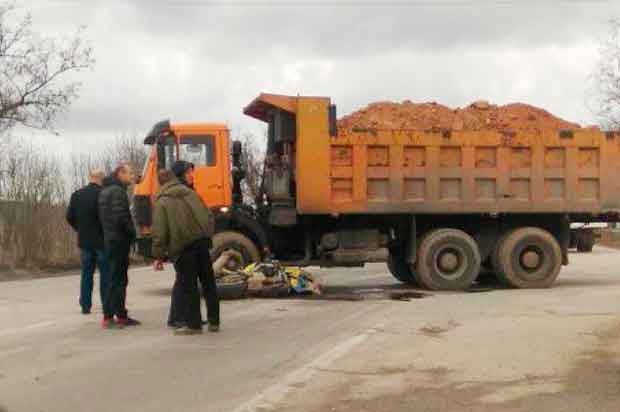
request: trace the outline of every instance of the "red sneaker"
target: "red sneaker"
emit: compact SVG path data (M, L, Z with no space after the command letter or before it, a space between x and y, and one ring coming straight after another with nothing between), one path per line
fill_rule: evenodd
M101 327L104 329L111 329L122 328L123 326L119 324L114 321L114 318L103 318L102 322L101 323Z

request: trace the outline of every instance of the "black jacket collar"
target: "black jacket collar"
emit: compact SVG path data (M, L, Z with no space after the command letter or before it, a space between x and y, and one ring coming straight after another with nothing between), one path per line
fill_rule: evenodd
M105 178L104 177L103 186L105 187L112 186L114 185L119 186L125 189L127 188L127 185L126 185L119 180L115 175L110 175Z

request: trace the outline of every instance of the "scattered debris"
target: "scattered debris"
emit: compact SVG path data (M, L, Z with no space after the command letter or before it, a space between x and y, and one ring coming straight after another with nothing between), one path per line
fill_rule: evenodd
M249 296L263 298L279 298L286 297L292 294L299 295L312 294L321 295L321 284L309 273L299 268L282 266L276 262L254 263L241 270L233 270L226 264L234 257L229 253L223 253L213 265L217 283L223 299L241 298ZM227 293L233 288L243 293Z

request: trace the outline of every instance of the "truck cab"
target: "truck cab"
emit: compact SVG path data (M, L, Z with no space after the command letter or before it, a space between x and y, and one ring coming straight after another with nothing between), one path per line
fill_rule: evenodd
M253 219L250 211L243 207L240 185L244 172L240 161L241 147L239 142L235 142L231 145L229 128L223 123L172 123L167 120L156 123L144 139L144 144L151 147L149 156L133 195L133 206L135 219L138 230L138 243L140 254L150 257L152 217L153 205L159 191L158 170L169 169L178 160L184 160L194 164L194 189L201 198L204 204L212 210L216 220L216 234L212 240L216 255L226 250L234 250L237 258L230 263L240 266L260 259L261 255L257 246L267 248L267 242L260 228Z
M171 124L168 120L156 124L146 137L144 143L151 146L150 155L139 184L135 188L135 196L145 196L151 198L158 192L159 188L157 177L157 170L169 168L178 160L183 160L193 163L195 167L195 189L206 205L213 209L230 207L232 202L231 196L230 169L230 152L229 131L225 124L211 123L181 124Z

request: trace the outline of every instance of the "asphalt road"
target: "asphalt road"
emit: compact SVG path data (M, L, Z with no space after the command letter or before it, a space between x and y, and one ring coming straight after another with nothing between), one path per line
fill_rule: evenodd
M83 317L77 304L78 277L69 277L0 283L0 412L133 411L497 411L619 411L620 403L620 252L598 247L592 255L571 255L572 265L564 269L555 289L527 291L494 289L468 293L437 293L394 301L390 296L405 290L388 275L384 265L370 265L364 269L338 269L315 271L325 277L329 286L324 300L249 300L223 303L221 333L177 338L165 327L172 274L139 269L131 273L129 300L131 314L145 323L141 327L107 331L99 328L100 312Z

